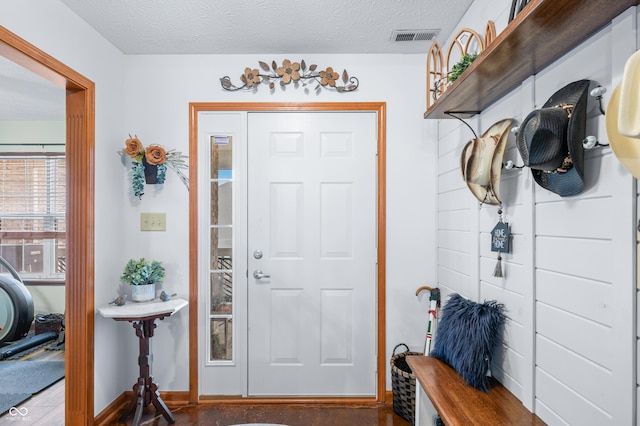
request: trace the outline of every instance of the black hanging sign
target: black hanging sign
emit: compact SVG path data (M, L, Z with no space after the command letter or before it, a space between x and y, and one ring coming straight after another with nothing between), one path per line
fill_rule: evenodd
M508 223L503 222L499 221L496 225L491 232L491 251L495 252L506 253L510 253L510 232L509 228Z

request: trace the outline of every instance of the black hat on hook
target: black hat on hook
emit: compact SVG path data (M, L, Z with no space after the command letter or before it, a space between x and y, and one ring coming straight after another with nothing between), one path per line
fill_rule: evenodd
M525 165L531 168L534 179L540 186L561 196L571 196L580 193L584 187L584 148L582 143L586 135L586 118L588 89L590 84L590 80L579 80L566 85L551 96L541 108L530 113L519 128L517 138L517 147Z

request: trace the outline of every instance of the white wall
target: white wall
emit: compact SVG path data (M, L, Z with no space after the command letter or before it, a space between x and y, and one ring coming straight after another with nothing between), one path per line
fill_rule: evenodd
M2 146L3 152L24 152L26 148L11 144L33 144L32 152L37 149L44 150L43 148L38 147L38 144L65 144L66 123L63 121L0 121L0 145L9 144L9 146ZM46 150L50 151L64 152L64 146L49 146ZM64 93L61 88L61 105L64 105Z
M426 327L428 301L415 298L415 291L420 285L432 284L435 273L435 254L433 246L434 203L432 198L414 195L434 192L433 164L436 146L425 141L423 134L424 90L424 55L264 55L193 55L127 56L125 87L125 131L139 136L144 144L156 143L188 153L188 102L387 102L387 360L397 342L406 342L416 351L423 347ZM167 262L166 286L185 298L188 292L188 193L175 175L169 172L167 182L159 192L151 191L135 201L129 193L128 181L124 183L126 223L122 233L125 239L127 256L137 256L141 253ZM281 61L286 58L341 70L345 68L361 82L357 92L342 94L325 90L316 95L291 86L271 94L265 85L256 92L224 92L218 79L228 74L235 83L246 66L258 67L258 61ZM156 351L154 363L157 378L163 389L181 391L188 390L188 316L185 312L159 324L153 347L173 348L168 351ZM141 233L138 229L139 212L167 212L167 231L160 233ZM387 389L392 388L387 368ZM171 333L162 332L163 327L171 328Z
M635 181L617 160L609 148L588 151L585 156L586 189L577 196L563 198L541 188L533 180L529 169L503 171L501 187L504 215L513 233L513 252L503 257L505 278L492 277L497 255L490 251L489 232L498 220L497 207L479 205L463 182L459 169L461 149L472 136L467 128L453 120L429 120L427 127L437 135L439 151L438 170L438 284L445 295L455 291L477 301L496 299L505 304L508 314L505 346L492 369L495 376L533 411L549 424L599 425L608 424L633 424L635 420L635 244ZM556 90L573 81L585 78L597 82L611 91L619 81L624 63L636 46L636 11L631 9L538 74L523 81L521 86L469 121L479 134L501 118L513 118L518 124L534 109L542 105ZM498 33L507 25L508 5L501 11L489 0L476 0L461 22L460 27L483 29L488 19L494 19ZM602 143L608 143L603 117L595 110L596 102L590 98L587 133L596 135ZM522 165L511 134L505 158Z
M65 313L65 288L64 283L60 285L27 285L27 288L32 297L34 306L34 314L41 314L45 315L53 313Z

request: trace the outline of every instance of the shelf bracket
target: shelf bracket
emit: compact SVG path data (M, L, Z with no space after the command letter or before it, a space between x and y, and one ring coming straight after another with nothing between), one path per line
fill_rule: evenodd
M459 112L446 111L444 114L453 118L457 119L467 126L477 140L477 135L476 133L470 125L464 120L472 117L477 114L475 113L477 112L463 111ZM467 117L461 117L457 114L461 114L470 115Z
M467 116L463 118L470 118L476 115L481 113L481 111L474 111L465 110L461 111L445 111L444 114L452 117L453 118L458 118L453 116L456 115L454 116L463 115Z

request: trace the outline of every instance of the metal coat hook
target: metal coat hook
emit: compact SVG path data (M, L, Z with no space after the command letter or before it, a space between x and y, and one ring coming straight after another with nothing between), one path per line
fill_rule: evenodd
M520 169L524 168L525 166L526 165L516 166L512 160L507 160L507 161L503 163L503 167L505 170ZM510 129L512 134L517 134L519 130L519 126L515 126Z
M504 169L508 170L517 169L521 169L525 167L524 165L520 166L516 166L513 162L512 160L509 160L504 163L503 164Z
M589 150L599 147L606 147L610 145L608 144L602 144L598 141L596 137L592 135L588 135L583 141L582 144L584 149Z
M590 92L590 96L594 97L598 102L599 106L599 109L602 115L606 115L602 105L602 98L604 94L607 90L606 88L598 85L598 86L591 90ZM585 149L589 149L591 148L587 148Z

